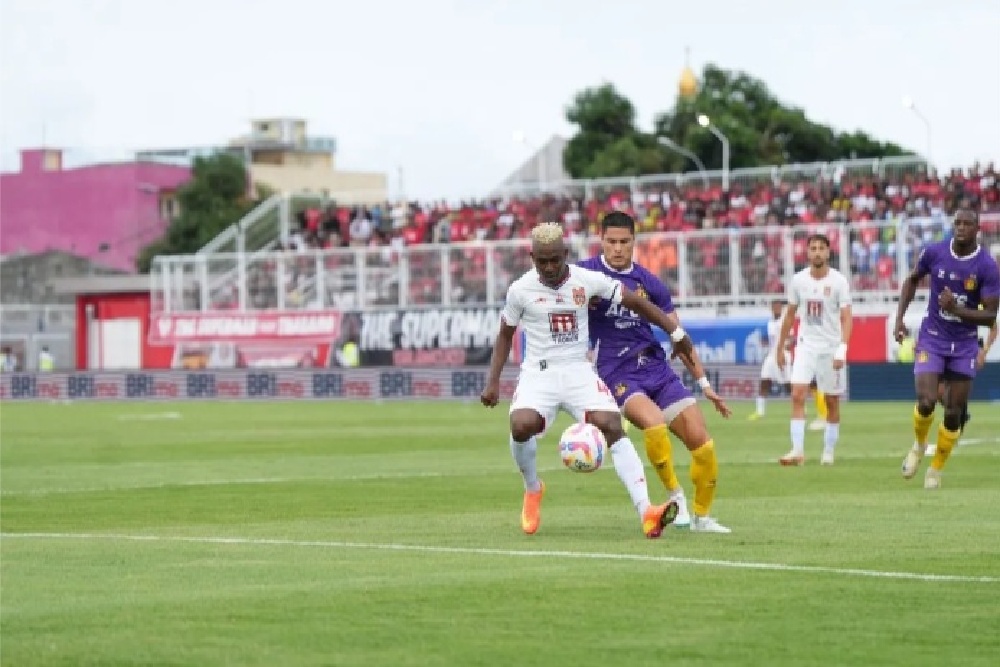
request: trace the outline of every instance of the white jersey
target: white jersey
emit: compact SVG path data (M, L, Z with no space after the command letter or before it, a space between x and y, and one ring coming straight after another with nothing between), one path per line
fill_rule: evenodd
M808 267L794 275L789 285L787 298L789 304L797 306L800 320L798 331L798 348L824 354L832 354L843 341L840 315L842 307L851 306L851 295L849 282L841 272L829 267L827 275L819 279L812 277Z
M532 269L509 286L501 317L508 326L521 326L526 336L526 347L522 369L533 369L556 362L588 362L589 340L588 313L590 299L596 296L609 300L614 304L620 304L623 296L623 284L607 275L569 264L569 273L559 288L552 288L542 283L536 270Z

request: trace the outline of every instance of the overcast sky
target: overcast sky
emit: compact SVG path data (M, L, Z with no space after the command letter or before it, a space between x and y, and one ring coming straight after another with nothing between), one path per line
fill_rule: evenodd
M127 149L217 144L247 131L249 118L285 115L306 118L312 134L336 136L341 168L388 171L393 192L401 166L408 194L423 197L484 195L527 158L527 149L511 140L516 128L536 143L553 134L572 134L563 113L574 92L610 80L636 104L642 126L650 130L653 115L672 106L687 45L696 71L706 62L744 70L764 80L781 99L805 108L810 117L840 129L862 129L921 151L927 146L925 125L899 101L909 94L933 128L933 160L942 168L1000 157L1000 0L839 0L831 2L717 0L713 2L557 0L91 0L0 0L2 87L0 91L0 154L5 171L17 167L17 148L41 145L73 147L75 154L120 155Z

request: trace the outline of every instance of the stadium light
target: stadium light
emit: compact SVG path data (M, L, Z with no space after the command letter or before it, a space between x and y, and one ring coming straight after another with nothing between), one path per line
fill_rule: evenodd
M932 130L929 120L920 112L913 99L909 96L905 96L901 99L903 107L914 113L924 124L926 132L926 158L929 166L933 166L932 155Z
M546 179L546 165L545 146L533 156L536 161L537 173L536 178L540 194L544 192ZM515 143L522 145L529 149L534 149L534 145L527 139L523 131L516 130L512 132L512 138Z
M700 126L709 130L722 143L723 151L723 167L722 180L723 190L729 192L729 174L730 152L730 147L728 139L720 130L712 124L710 118L704 114L698 114L697 121Z
M709 184L709 180L705 166L698 156L693 152L679 145L668 137L659 137L658 142L665 147L678 153L692 160L696 165L701 175L704 187L708 190Z

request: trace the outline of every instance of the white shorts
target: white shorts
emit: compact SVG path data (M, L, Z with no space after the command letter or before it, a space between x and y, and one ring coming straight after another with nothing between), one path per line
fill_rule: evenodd
M785 365L784 370L777 365L777 359L775 355L768 355L765 359L762 366L760 376L761 380L767 380L784 385L790 383L790 371L792 359L790 352L784 351Z
M833 369L833 352L825 353L819 353L814 351L799 349L795 355L791 371L791 383L795 385L808 385L815 379L818 391L834 396L842 394L846 388L846 365L838 371Z
M560 408L566 411L578 421L583 421L585 411L597 411L620 412L610 391L589 362L576 363L551 365L544 370L522 369L509 411L521 409L530 409L540 414L545 421L545 430L552 424Z

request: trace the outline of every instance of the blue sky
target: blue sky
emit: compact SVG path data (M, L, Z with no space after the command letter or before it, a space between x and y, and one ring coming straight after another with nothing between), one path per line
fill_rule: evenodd
M77 155L119 156L129 149L214 144L246 132L250 118L285 115L306 118L313 133L336 136L341 168L386 171L395 190L400 166L408 194L422 198L484 195L527 157L527 148L511 140L515 129L536 143L553 134L571 135L563 113L575 91L610 80L637 105L641 124L649 129L654 114L672 106L687 45L697 70L707 61L762 77L781 99L805 108L810 117L840 129L859 128L923 151L927 144L924 124L899 101L908 94L932 126L934 163L944 168L1000 158L1000 3L995 0L840 0L835 3L805 3L795 0L695 3L574 0L369 0L363 1L261 0L4 0L0 5L0 155L4 169L17 168L16 149L42 144L71 147Z

